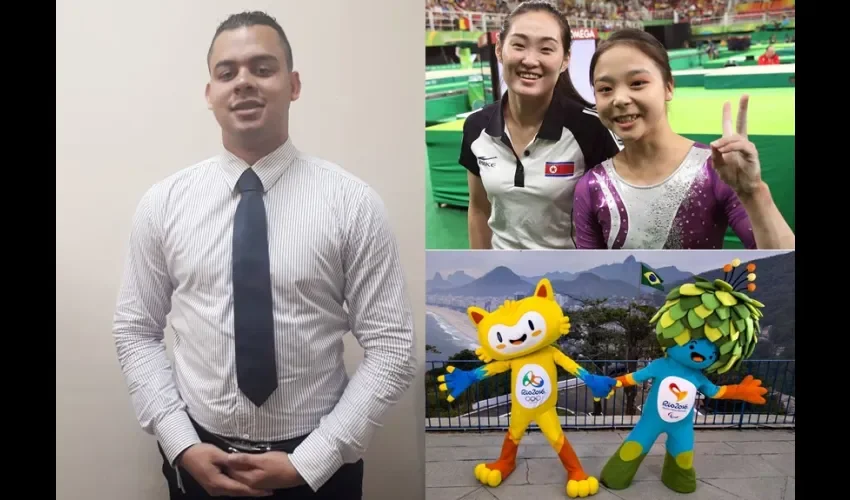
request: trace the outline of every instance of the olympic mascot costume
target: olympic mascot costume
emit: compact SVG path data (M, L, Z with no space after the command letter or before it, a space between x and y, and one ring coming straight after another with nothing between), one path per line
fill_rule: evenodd
M740 384L716 386L704 375L737 370L742 361L752 355L758 340L763 304L745 294L755 290L755 265L751 263L736 277L733 270L741 265L739 258L724 266L725 278L711 282L695 276L695 282L682 285L670 292L665 303L649 321L656 326L657 339L665 353L664 357L652 361L644 368L617 378L619 386L634 386L651 380L652 384L639 421L620 447L603 468L600 482L610 489L625 489L630 485L643 459L661 433L668 435L661 481L669 488L680 493L690 493L696 490L696 474L693 466L694 452L694 407L698 391L708 398L746 401L755 404L764 404L767 389L761 386L761 381L747 375Z
M481 483L493 487L497 486L515 470L518 445L529 425L535 421L542 433L557 453L567 473L566 494L572 498L597 494L599 487L599 481L586 473L563 431L555 408L558 397L556 365L586 383L596 399L611 396L617 383L613 378L592 375L553 345L563 335L567 335L570 330L569 319L555 299L552 286L548 279L543 279L536 285L534 295L517 301L507 301L492 313L474 306L468 308L468 316L477 328L480 349L475 352L486 364L468 372L447 366L447 374L439 376L440 390L448 392L448 402L452 401L473 384L492 376L510 371L511 385L511 408L509 429L504 439L500 456L495 462L478 464L473 472Z

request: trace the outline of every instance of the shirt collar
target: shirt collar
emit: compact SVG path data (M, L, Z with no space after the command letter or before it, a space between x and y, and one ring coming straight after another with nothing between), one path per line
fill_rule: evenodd
M560 140L564 121L564 114L566 111L563 105L559 103L558 97L554 95L545 114L542 123L537 135L538 138L546 140ZM505 131L504 110L508 103L508 92L505 92L500 101L499 109L497 113L493 113L486 129L488 136L501 138L505 136Z
M226 150L220 156L219 166L224 175L230 189L235 192L238 179L246 169L251 168L257 173L263 185L264 192L268 192L281 176L293 163L297 155L297 150L289 137L286 142L251 166L243 160Z

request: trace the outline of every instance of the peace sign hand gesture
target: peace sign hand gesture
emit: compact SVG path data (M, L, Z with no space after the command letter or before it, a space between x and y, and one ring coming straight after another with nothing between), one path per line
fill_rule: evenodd
M757 151L753 143L747 140L747 119L748 95L743 95L740 100L736 126L737 131L732 129L731 106L727 100L723 107L723 137L711 143L713 165L721 179L728 185L741 197L749 195L755 191L761 182L760 164Z

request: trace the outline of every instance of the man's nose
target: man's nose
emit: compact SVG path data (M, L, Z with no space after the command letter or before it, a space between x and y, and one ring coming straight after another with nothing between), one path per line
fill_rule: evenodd
M250 76L247 72L240 72L236 80L236 86L235 90L238 92L253 88L254 87L254 83Z

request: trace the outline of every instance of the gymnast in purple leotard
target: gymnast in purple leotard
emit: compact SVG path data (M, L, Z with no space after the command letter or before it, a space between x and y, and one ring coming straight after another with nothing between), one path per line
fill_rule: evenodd
M598 48L591 61L590 72L600 120L624 142L623 150L585 173L576 186L573 210L576 248L621 249L722 249L724 235L729 226L748 249L795 248L794 235L773 202L768 186L761 179L757 150L746 138L747 95L741 99L736 132L732 127L731 108L727 102L723 110L723 136L709 145L696 143L673 132L668 121L666 105L673 97L673 81L666 50L654 37L642 31L629 29L616 32Z
M625 181L616 171L611 158L587 172L576 187L575 202L577 248L612 248L659 249L663 248L714 249L722 248L726 227L730 225L747 249L756 248L751 224L746 212L734 191L718 177L711 165L711 151L706 145L694 144L674 173L660 183L650 186L638 186Z

